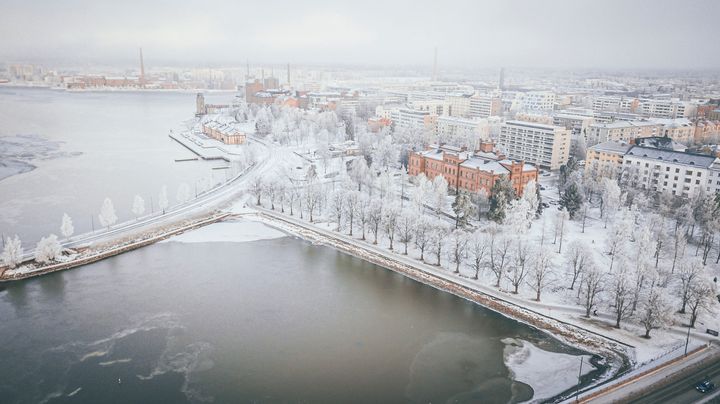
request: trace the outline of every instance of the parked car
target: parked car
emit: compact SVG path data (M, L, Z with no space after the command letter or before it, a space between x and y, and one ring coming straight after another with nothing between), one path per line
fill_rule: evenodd
M546 190L546 188L545 187L541 185L539 188L541 189L539 190Z
M543 208L549 208L550 205L547 203L543 202L542 205Z
M696 390L700 392L701 393L706 393L712 391L715 387L714 383L709 380L705 380L700 382L695 385Z

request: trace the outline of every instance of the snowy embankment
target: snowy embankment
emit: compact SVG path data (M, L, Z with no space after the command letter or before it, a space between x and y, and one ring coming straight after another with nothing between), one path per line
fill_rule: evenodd
M253 221L240 220L238 221L229 221L216 223L163 240L161 243L171 242L192 243L221 242L245 242L278 238L285 237L285 233L259 222Z
M537 402L554 397L558 392L570 389L578 383L578 376L590 373L594 368L590 363L591 355L582 355L578 356L560 353L551 352L543 350L529 342L512 338L506 338L501 341L505 343L504 354L505 363L512 374L514 380L530 385L533 389L532 402ZM580 373L580 357L583 362L582 373ZM552 375L552 383L548 383L548 375Z

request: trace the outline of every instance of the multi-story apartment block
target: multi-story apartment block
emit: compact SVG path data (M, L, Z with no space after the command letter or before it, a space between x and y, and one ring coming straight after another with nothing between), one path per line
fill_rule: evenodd
M492 116L500 116L503 111L503 107L501 98L495 95L483 94L477 94L468 98L468 109L467 116L474 118L484 118Z
M470 134L475 137L478 141L489 141L490 137L490 123L485 119L472 119L441 116L437 118L435 133L438 137L446 139L459 134Z
M610 177L617 175L622 167L623 161L623 157L632 146L626 142L620 142L610 141L597 144L588 148L585 161L585 169L586 173L592 173L604 175Z
M622 141L627 142L639 137L647 137L658 136L661 132L662 125L653 122L645 121L618 121L609 123L597 123L589 125L586 135L587 144L591 145L611 141L618 142Z
M571 133L568 129L558 126L518 121L508 121L502 125L498 141L498 147L513 159L522 160L550 170L556 170L568 161L571 141Z
M416 110L425 111L429 112L438 116L448 116L453 115L452 111L452 107L451 103L445 100L417 100L409 103L409 107Z
M510 108L513 111L551 111L555 108L556 95L554 92L546 91L530 91L528 92L519 92L515 94L515 97Z
M482 143L480 149L474 153L470 153L462 149L445 146L432 146L427 150L411 154L409 158L409 174L415 176L424 173L430 180L441 174L452 189L459 189L471 192L477 192L483 189L489 194L495 182L505 177L510 181L517 194L521 196L529 180L538 180L538 171L536 167L521 161L509 160L492 151L492 143Z
M697 106L689 102L684 102L677 99L639 99L639 107L636 112L645 117L662 118L666 118L670 119L694 117L697 111Z
M653 191L662 191L683 197L690 197L699 192L714 193L720 190L720 159L713 156L648 147L634 146L623 156L622 174L623 180L636 187Z
M668 118L650 118L648 121L662 125L661 131L660 135L670 138L677 142L688 144L694 140L695 128L693 123L689 119L685 118L670 119Z
M392 111L391 116L391 120L393 125L396 130L401 129L418 128L422 128L433 131L435 130L437 115L429 111L425 111L408 108L399 108Z

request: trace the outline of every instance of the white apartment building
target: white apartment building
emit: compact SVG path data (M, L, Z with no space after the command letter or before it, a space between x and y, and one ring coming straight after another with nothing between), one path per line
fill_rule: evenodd
M508 121L502 125L498 141L498 148L504 152L510 158L523 161L555 171L568 161L571 141L571 130L558 126L519 121Z
M697 107L693 104L689 102L684 102L677 99L640 99L638 109L636 112L646 117L661 118L668 118L670 119L694 117L697 112Z
M430 130L434 130L437 117L437 115L429 111L425 111L408 108L399 108L391 111L391 118L390 118L395 129L422 128Z
M454 117L448 117L442 116L437 118L435 130L435 134L441 138L446 138L461 134L473 134L477 139L477 141L486 141L490 140L490 133L491 125L487 119L473 119Z
M439 116L450 116L452 110L451 103L443 99L444 100L419 100L413 101L408 104L412 109L433 113Z
M694 139L695 131L695 126L689 119L685 118L670 119L666 118L650 118L648 121L661 125L661 136L665 136L670 138L677 142L688 144Z
M513 111L551 111L554 109L556 98L556 93L549 91L530 91L528 92L517 92L510 108Z
M637 187L654 191L665 191L677 196L690 197L701 190L709 194L720 190L720 159L713 156L638 146L633 146L623 157L623 180L627 181Z
M476 94L468 99L468 107L467 116L473 118L486 118L492 116L500 116L503 111L502 101L500 97L488 94Z

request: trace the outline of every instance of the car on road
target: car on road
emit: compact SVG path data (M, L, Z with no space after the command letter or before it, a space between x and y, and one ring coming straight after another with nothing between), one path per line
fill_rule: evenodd
M695 385L695 389L701 393L706 393L712 391L715 387L714 383L709 380L705 380L700 382Z

